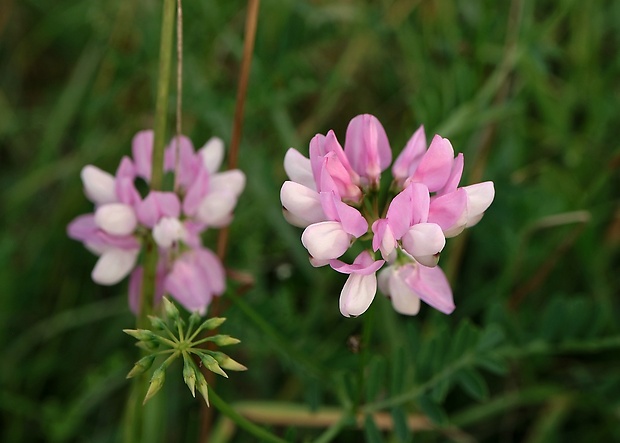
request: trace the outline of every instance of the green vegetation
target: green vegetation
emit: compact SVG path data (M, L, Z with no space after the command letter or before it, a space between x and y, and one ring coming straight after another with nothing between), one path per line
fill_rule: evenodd
M249 180L231 228L226 266L254 277L250 290L235 281L221 307L227 320L220 330L242 340L229 354L250 369L214 383L212 441L250 442L256 439L217 411L230 407L287 441L390 442L496 441L553 442L620 441L620 170L620 55L620 1L375 0L360 1L262 0L239 161ZM92 208L83 195L79 171L87 163L112 172L122 155L129 154L133 133L153 126L162 2L110 0L104 2L7 0L0 8L0 442L118 442L129 383L124 377L140 357L132 339L121 331L136 325L127 307L126 282L112 287L96 286L89 277L97 258L64 234L68 221ZM449 243L439 262L450 276L458 309L449 317L424 306L417 317L399 316L380 293L366 315L347 320L338 312L338 296L346 276L311 267L299 239L301 232L282 218L278 191L286 177L281 163L288 146L305 151L312 135L333 129L342 141L348 120L360 113L374 113L384 125L396 152L422 122L429 137L436 132L450 139L456 151L465 153L464 184L493 179L497 197L478 227ZM183 130L198 147L215 134L230 143L245 16L245 1L200 0L184 2ZM201 429L201 400L192 398L178 373L161 388L163 419L151 425L149 442L196 442ZM305 405L326 416L324 424L308 424ZM372 323L371 335L362 333L363 322ZM360 352L347 345L362 337Z

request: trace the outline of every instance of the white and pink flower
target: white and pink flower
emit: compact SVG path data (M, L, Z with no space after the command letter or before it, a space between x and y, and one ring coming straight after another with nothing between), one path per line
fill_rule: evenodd
M391 297L395 310L403 314L416 315L421 300L448 315L454 310L452 292L445 276L437 264L447 238L457 235L464 229L477 223L494 198L494 187L491 181L464 187L458 186L463 170L463 154L455 155L450 141L438 135L434 136L428 149L423 126L414 133L392 166L393 183L390 188L393 196L385 205L385 209L379 207L379 188L381 175L391 164L392 154L386 133L378 119L365 113L352 119L347 129L344 150L332 130L325 135L317 134L310 142L308 159L292 148L287 151L284 162L285 170L290 180L283 184L280 195L285 217L292 225L305 228L300 240L308 251L313 266L329 265L338 272L349 274L340 296L340 311L345 316L357 316L366 311L374 298L377 287L376 273L384 264L388 264L379 275L379 289ZM364 242L371 238L370 244L350 265L338 260L357 241ZM379 253L382 259L374 260L374 253Z

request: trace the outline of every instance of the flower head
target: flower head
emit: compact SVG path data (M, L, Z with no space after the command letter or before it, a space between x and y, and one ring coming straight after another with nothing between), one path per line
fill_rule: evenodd
M448 315L454 310L452 292L445 276L437 264L447 238L457 235L464 229L477 223L494 198L493 182L486 182L464 187L458 187L463 169L463 154L454 155L453 147L448 139L435 134L427 150L423 126L415 131L392 166L393 181L388 192L389 198L382 209L379 188L381 175L391 164L392 154L386 133L378 119L365 113L352 119L347 129L344 150L332 130L325 135L318 134L311 140L308 159L292 148L287 151L284 162L285 170L290 180L283 184L280 195L285 217L293 225L305 228L301 240L308 251L313 266L329 265L338 272L349 274L340 296L340 311L345 316L357 316L366 311L374 298L377 287L376 273L387 263L379 275L379 288L386 295L391 297L395 310L403 314L416 315L421 300ZM350 265L338 259L357 241L365 244L366 248Z

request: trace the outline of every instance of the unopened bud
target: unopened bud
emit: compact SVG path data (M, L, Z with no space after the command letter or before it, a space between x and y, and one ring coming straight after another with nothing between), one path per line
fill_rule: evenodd
M153 329L158 330L165 330L166 326L164 321L160 318L156 316L149 315L148 317L150 321L153 328Z
M145 397L143 403L144 404L151 398L160 390L163 385L165 381L165 371L166 367L163 365L154 371L153 375L150 381L149 387Z
M196 371L196 387L199 392L203 397L207 405L208 407L209 405L208 390L208 386L206 381L201 371Z
M124 329L123 332L141 341L155 341L159 338L156 334L149 330L143 329Z
M183 353L184 360L183 375L184 381L190 390L194 398L195 396L196 372L193 366L190 361L190 357Z
M239 363L225 354L220 352L212 352L211 354L216 361L218 362L219 366L225 369L235 371L246 371L247 367Z
M176 320L179 318L179 312L174 303L170 301L166 296L162 300L165 315L169 318Z
M132 378L139 375L143 374L145 372L151 367L156 356L154 355L149 355L144 357L138 361L127 375L126 378Z
M217 346L223 346L234 345L240 343L240 340L236 338L232 337L228 335L216 335L212 337L211 336L210 341L214 342Z
M225 377L228 378L227 374L225 373L219 365L217 361L211 356L207 354L201 354L200 357L203 363L208 370L215 373Z

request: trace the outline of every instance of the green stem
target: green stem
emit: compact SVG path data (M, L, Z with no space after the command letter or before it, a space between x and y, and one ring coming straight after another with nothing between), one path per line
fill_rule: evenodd
M373 321L374 314L373 316L374 309L371 307L366 313L363 319L363 328L361 340L361 349L359 357L358 378L358 406L363 404L365 396L365 368L368 361L370 341L371 341Z
M153 162L150 187L153 191L162 189L164 150L172 52L174 14L175 16L174 0L164 0L162 18L162 26L155 116L153 158ZM126 443L134 443L143 442L145 435L144 425L146 417L142 401L148 388L148 379L145 374L134 379L129 397L127 401L123 436ZM155 291L158 256L157 246L150 234L145 241L145 249L142 287L140 297L140 307L137 319L137 328L147 328L149 323L148 317L153 311L153 303ZM151 415L156 410L151 406L149 410Z
M223 400L211 389L209 389L209 398L211 403L222 413L227 416L239 426L247 431L256 437L261 441L277 443L286 443L286 441L271 433L265 429L251 422L238 413L238 412Z

